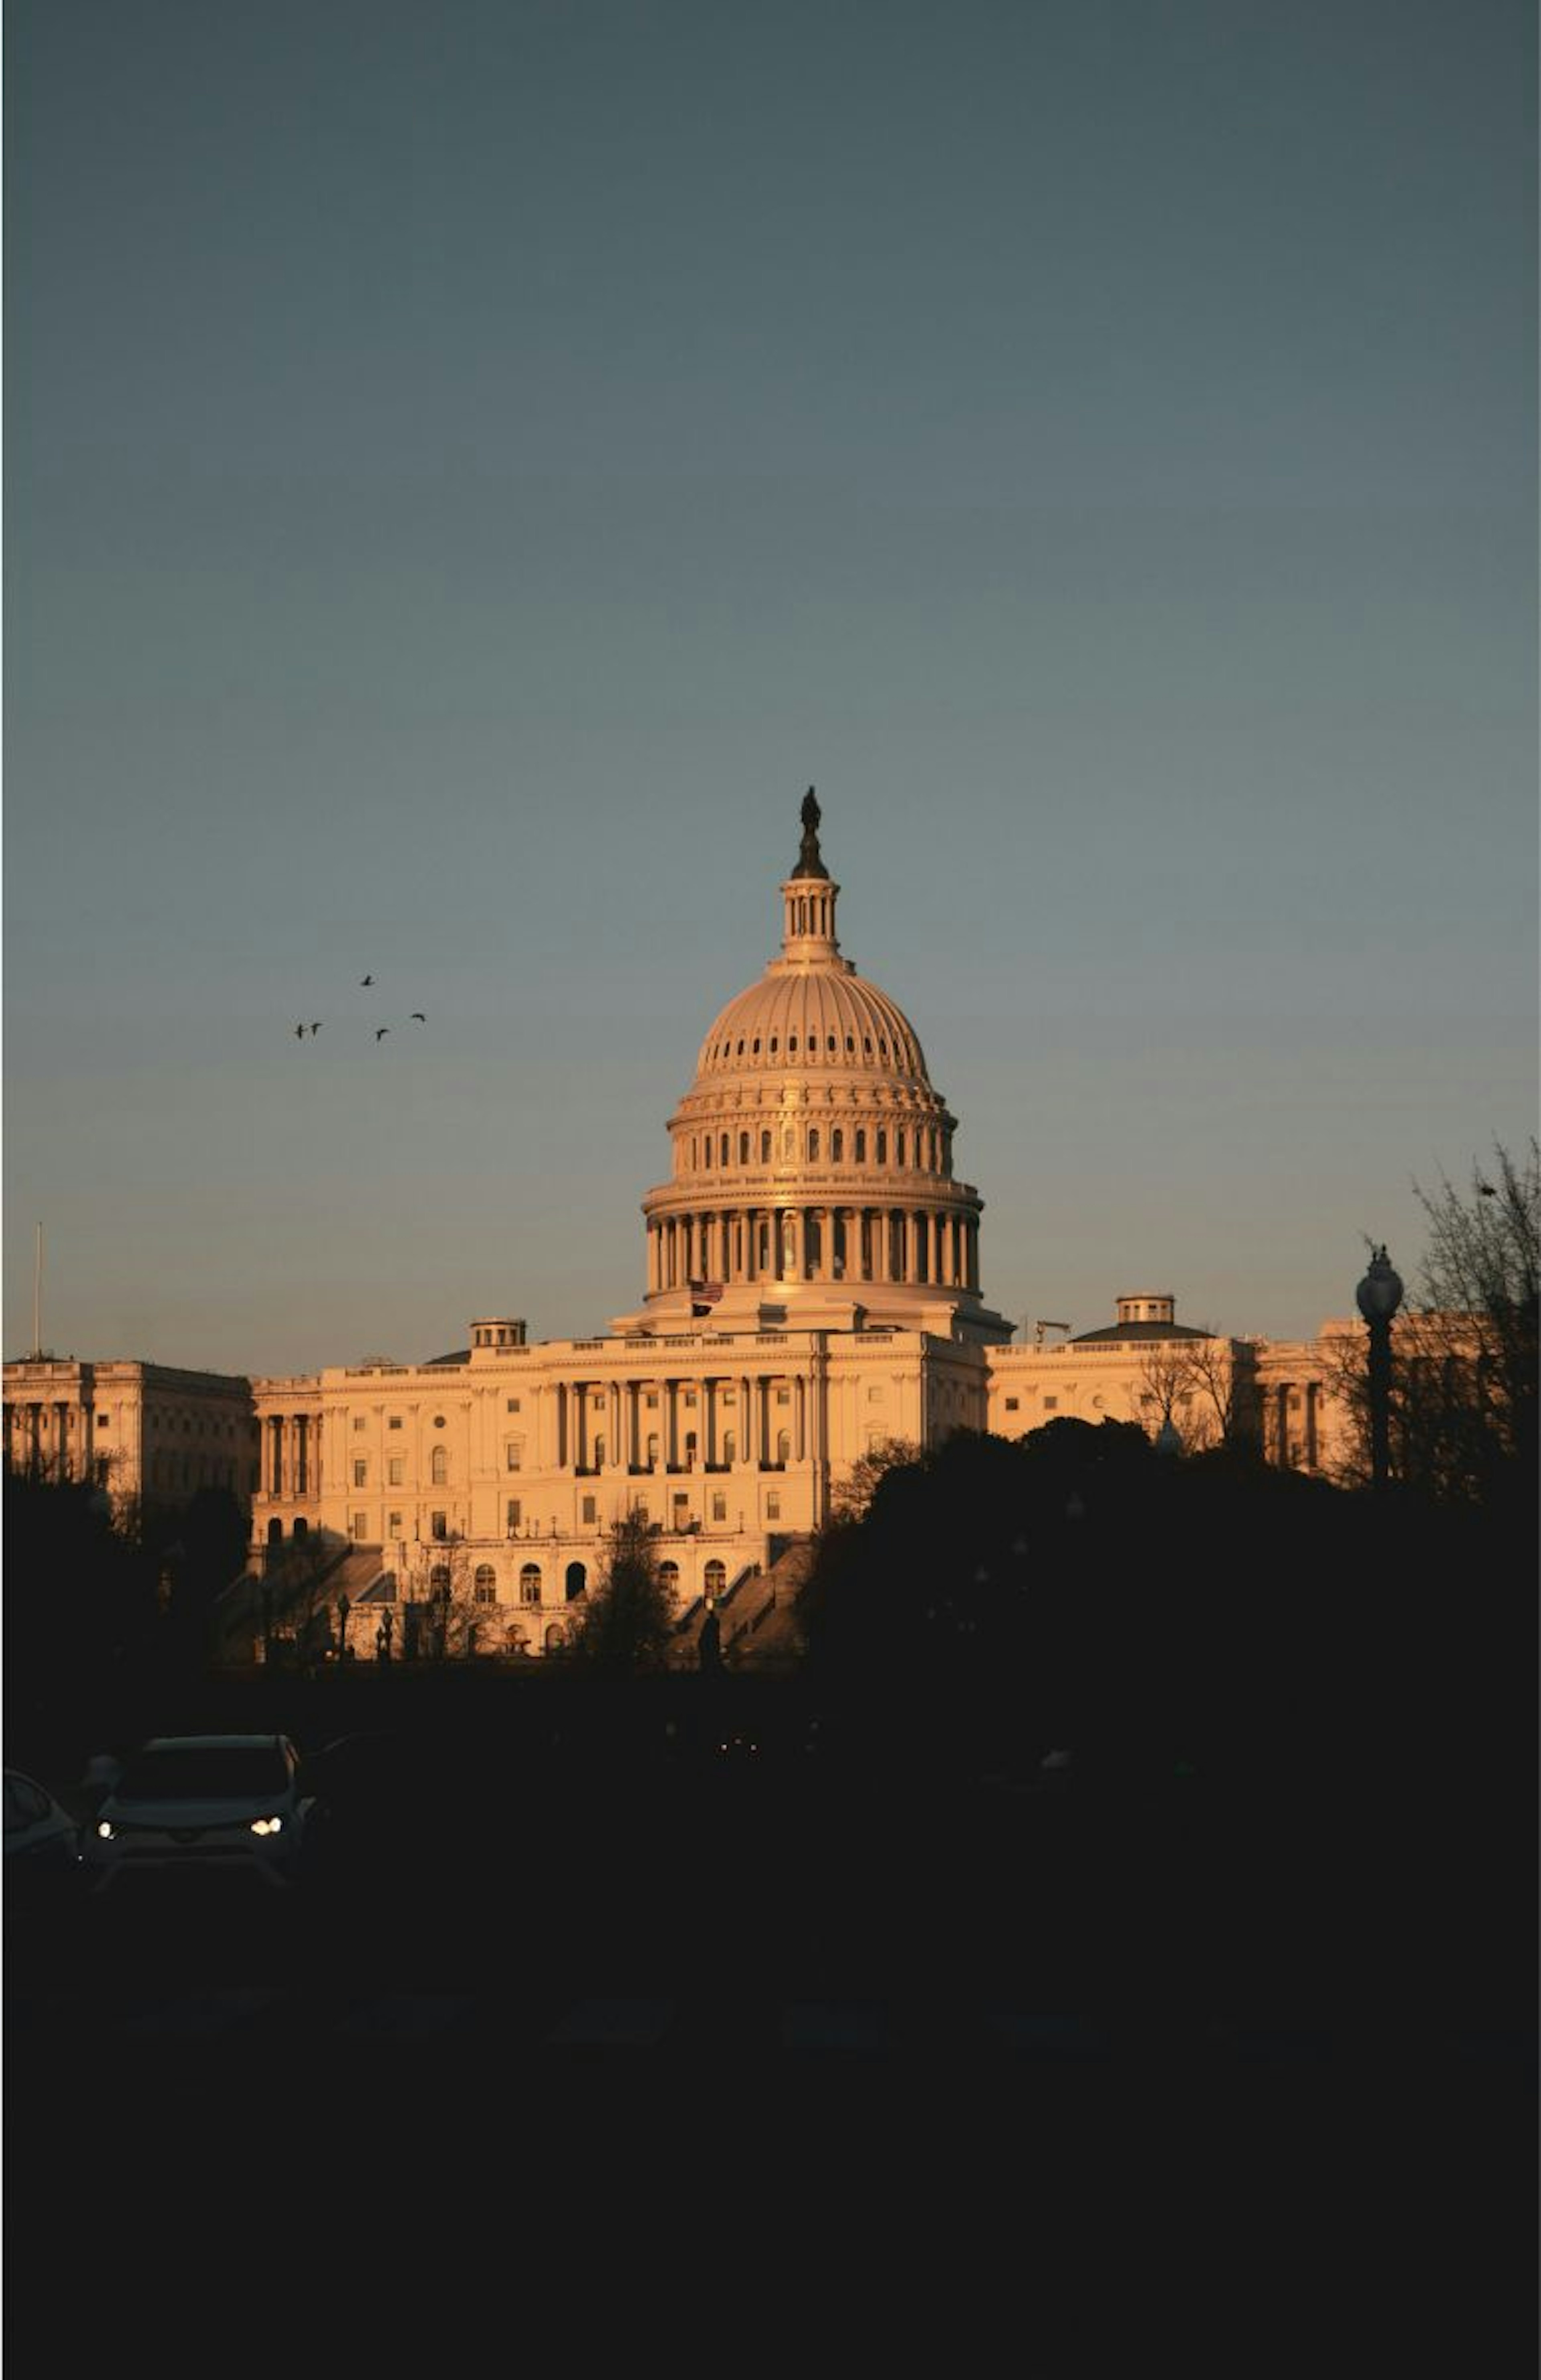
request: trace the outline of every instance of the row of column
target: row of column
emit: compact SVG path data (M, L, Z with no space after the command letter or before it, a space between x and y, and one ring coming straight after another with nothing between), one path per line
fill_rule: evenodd
M322 1488L322 1415L299 1413L288 1415L270 1415L266 1421L263 1470L263 1486L272 1497L303 1497L319 1495Z
M1297 1453L1302 1467L1314 1470L1318 1464L1320 1382L1308 1381L1268 1383L1264 1391L1263 1425L1266 1454L1277 1463L1287 1467ZM1298 1415L1291 1415L1290 1398L1298 1389L1302 1401ZM1292 1433L1292 1419L1298 1423Z
M10 1468L40 1476L44 1469L42 1420L45 1410L53 1415L52 1448L47 1465L60 1480L71 1476L69 1417L76 1409L68 1401L33 1401L6 1407L6 1451ZM90 1410L82 1410L77 1444L79 1475L84 1478L89 1456Z
M558 1383L553 1393L554 1443L548 1457L557 1469L640 1471L655 1466L674 1470L748 1464L763 1468L807 1459L810 1420L807 1381L765 1374L663 1378L654 1383L629 1381ZM656 1407L645 1403L649 1394L658 1397Z
M954 1210L825 1208L710 1211L661 1218L648 1228L648 1289L649 1294L699 1281L788 1280L934 1285L978 1290L977 1220Z

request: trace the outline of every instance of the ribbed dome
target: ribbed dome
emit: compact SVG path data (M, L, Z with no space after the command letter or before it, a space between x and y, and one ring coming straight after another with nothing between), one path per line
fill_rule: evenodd
M735 996L716 1017L700 1050L697 1071L698 1086L746 1072L818 1069L893 1076L928 1086L925 1059L916 1035L894 1002L832 954L827 964L805 964L790 971L775 961L764 978Z

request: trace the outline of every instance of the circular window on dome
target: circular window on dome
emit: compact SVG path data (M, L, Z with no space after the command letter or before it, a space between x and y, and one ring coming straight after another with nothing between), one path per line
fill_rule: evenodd
M433 1418L432 1426L436 1429L443 1429L445 1426L444 1416L437 1414Z

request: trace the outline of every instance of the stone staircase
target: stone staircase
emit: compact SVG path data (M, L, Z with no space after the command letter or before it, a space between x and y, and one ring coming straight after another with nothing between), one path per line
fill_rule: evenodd
M815 1539L809 1535L793 1538L768 1570L746 1580L731 1604L720 1608L723 1658L728 1667L738 1670L789 1668L801 1658L802 1641L795 1612L795 1598L812 1563Z

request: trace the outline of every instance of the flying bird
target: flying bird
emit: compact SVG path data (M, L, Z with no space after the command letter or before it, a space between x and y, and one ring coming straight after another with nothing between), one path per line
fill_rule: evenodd
M372 974L366 974L365 978L360 979L361 988L371 986L374 980Z
M426 1016L424 1012L412 1012L411 1016L414 1021L426 1021Z
M1485 1196L1492 1197L1499 1195L1495 1186L1479 1179L1476 1185L1480 1194Z
M311 1023L310 1031L313 1036L319 1033L322 1028L322 1025L321 1020Z
M307 1028L304 1023L297 1023L295 1028L296 1038L303 1038L306 1032Z
M376 1028L375 1037L377 1041L387 1034L391 1028L388 1027Z

